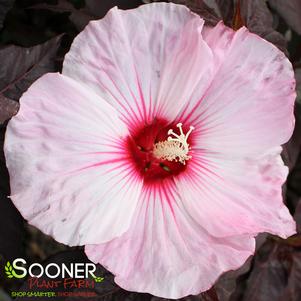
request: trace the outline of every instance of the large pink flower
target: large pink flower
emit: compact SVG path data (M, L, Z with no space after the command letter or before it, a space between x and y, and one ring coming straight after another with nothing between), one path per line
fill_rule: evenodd
M295 233L295 223L282 201L281 187L287 175L287 169L280 158L281 146L291 136L294 124L293 111L295 95L293 70L290 63L276 47L243 28L235 32L220 22L214 29L206 27L203 20L183 6L158 2L125 12L114 7L103 20L91 22L75 40L65 59L62 74L47 74L33 84L21 99L21 110L9 123L6 137L5 152L11 179L11 199L28 221L59 241L71 245L86 245L86 252L90 259L103 265L116 275L115 281L125 289L150 293L163 297L176 298L208 290L222 272L240 267L254 251L254 237L260 232L267 231L285 238Z

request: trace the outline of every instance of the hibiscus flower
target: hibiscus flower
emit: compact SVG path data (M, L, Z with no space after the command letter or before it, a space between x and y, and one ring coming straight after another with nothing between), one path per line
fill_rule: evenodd
M29 223L63 243L70 245L86 245L85 252L91 260L104 266L114 274L116 283L128 290L148 293L167 298L177 298L209 289L223 272L240 267L254 251L255 237L259 232L269 232L285 238L295 233L295 223L283 203L281 187L289 171L280 158L281 146L291 136L294 125L295 82L292 67L285 55L270 43L242 28L236 32L220 23L214 28L205 26L203 20L184 6L164 3L156 3L125 11L114 8L101 20L93 21L78 35L65 58L62 73L47 74L35 82L22 97L20 111L9 123L6 134L5 151L11 182L11 199Z

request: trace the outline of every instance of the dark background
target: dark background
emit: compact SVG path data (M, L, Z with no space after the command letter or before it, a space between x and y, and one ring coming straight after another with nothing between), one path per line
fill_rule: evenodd
M102 18L110 8L116 5L123 9L138 7L144 1L134 0L51 0L47 1L31 0L0 0L0 301L11 300L10 295L11 290L27 290L27 282L4 277L3 267L7 260L12 260L18 257L26 258L27 262L40 262L44 264L48 262L88 262L82 248L70 248L57 242L26 223L8 198L9 192L9 181L3 153L3 144L6 122L18 111L18 101L23 92L38 78L45 73L61 70L63 59L74 38L90 20ZM290 169L288 180L284 186L283 193L287 205L297 221L299 233L301 233L301 166L300 148L301 142L300 123L301 111L300 107L301 75L301 0L293 0L180 0L171 2L184 4L203 17L208 25L215 25L221 18L229 26L237 29L244 25L285 52L293 64L296 73L298 97L296 101L296 127L293 137L284 147L283 158ZM198 296L188 297L181 299L188 301L204 300L215 301L301 301L301 234L296 235L286 240L262 233L257 240L257 250L255 256L237 271L225 273L211 290ZM99 266L97 273L106 279L93 290L97 297L85 299L109 301L146 300L152 301L165 300L150 295L126 292L114 284L112 275ZM84 300L66 297L54 300ZM25 300L41 300L44 298L21 298Z

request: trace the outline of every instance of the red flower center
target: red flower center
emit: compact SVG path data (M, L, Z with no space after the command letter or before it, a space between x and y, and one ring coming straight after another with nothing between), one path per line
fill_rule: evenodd
M170 161L165 159L159 158L154 155L154 148L157 143L167 141L168 137L168 130L177 128L175 123L172 124L162 119L155 119L152 124L143 125L127 139L127 145L129 153L135 167L139 173L144 179L145 182L150 182L159 181L166 178L175 176L184 171L189 163L189 159L185 164L175 160ZM188 140L191 140L189 136Z

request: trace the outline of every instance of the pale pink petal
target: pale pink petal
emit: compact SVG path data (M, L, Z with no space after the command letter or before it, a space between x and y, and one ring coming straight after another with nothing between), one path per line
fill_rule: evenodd
M210 48L213 53L213 58L215 62L216 70L217 71L218 71L218 67L222 64L225 59L226 54L227 55L233 39L236 32L232 29L224 25L225 24L221 21L214 27L204 26L202 32L203 39L204 39Z
M216 154L195 152L186 172L175 178L176 183L183 200L183 204L189 215L202 224L208 232L215 236L220 237L245 234L254 236L260 232L269 232L285 238L296 233L296 225L287 208L283 203L281 187L287 177L288 169L283 163L280 156L281 146L255 158L229 158Z
M191 294L197 294L210 288L222 273L231 269L235 269L242 265L245 261L254 251L255 242L253 237L249 236L228 237L219 239L209 235L201 224L186 213L183 207L183 203L172 182L166 182L156 187L145 188L130 229L122 236L104 244L86 246L86 253L91 260L100 263L116 275L115 279L116 283L127 290L150 293L157 296L168 298L179 298Z
M294 125L294 118L293 114L295 95L295 81L291 64L282 52L270 43L251 33L245 27L235 33L220 22L215 28L211 29L206 28L203 33L205 39L213 52L215 62L217 66L214 78L205 93L195 90L191 101L187 103L186 108L180 113L178 119L182 122L195 126L194 134L197 135L194 148L202 149L213 152L226 154L237 157L256 155L267 151L286 142L291 135Z
M20 111L10 122L7 129L5 144L5 153L11 181L11 198L24 217L32 224L61 242L71 245L79 245L87 243L98 243L108 241L126 231L131 221L142 185L127 157L123 140L128 134L126 127L119 119L114 108L86 87L69 78L59 74L49 74L44 76L32 85L30 89L22 96Z
M214 55L215 63L218 67L215 76L206 92L197 99L197 90L177 119L195 127L191 153L192 157L186 172L175 178L188 213L205 226L209 233L220 237L239 234L254 234L266 231L285 237L295 234L295 224L288 210L283 203L281 187L287 177L287 169L280 158L281 146L291 136L294 125L293 113L295 96L295 82L291 64L285 56L274 46L243 28L235 32L219 23L214 29L205 28L203 35Z
M203 40L201 34L204 21L198 16L189 11L185 6L165 3L155 3L144 5L134 10L123 11L116 8L111 9L104 19L90 22L83 32L74 40L70 52L66 55L62 73L86 84L112 104L119 111L121 118L131 128L141 122L152 122L154 117L158 117L173 120L181 108L189 99L196 86L203 92L212 78L214 66L211 50Z

